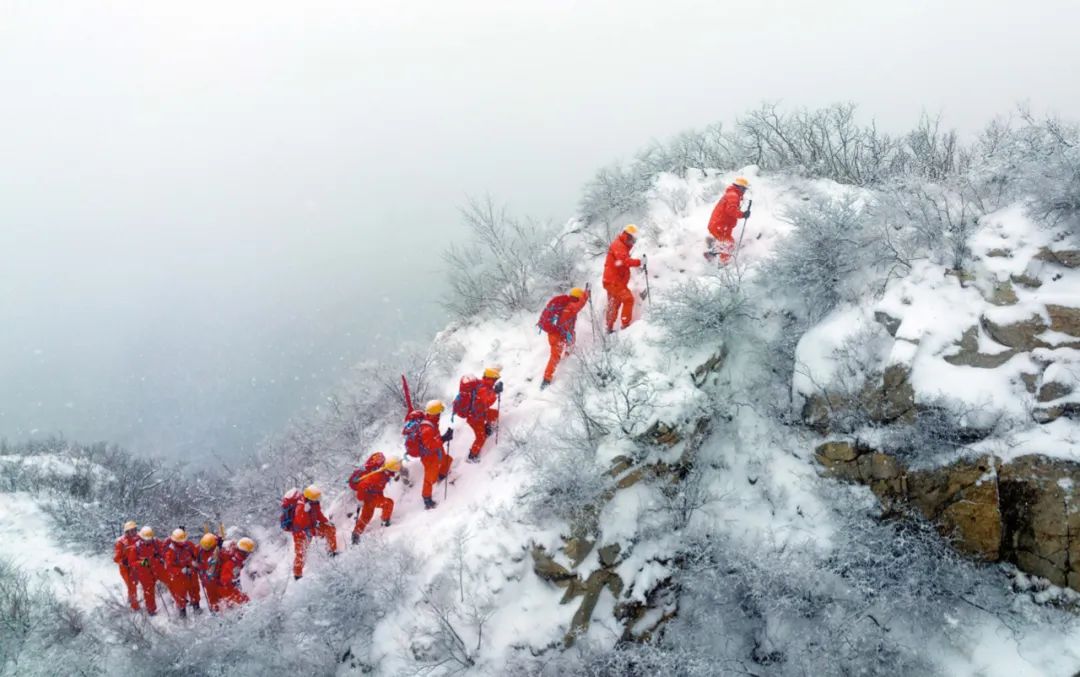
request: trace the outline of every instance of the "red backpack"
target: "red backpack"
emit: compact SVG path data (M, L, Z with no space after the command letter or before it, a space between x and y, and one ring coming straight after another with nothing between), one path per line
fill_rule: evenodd
M420 457L422 453L422 446L420 442L420 428L424 420L424 413L420 411L412 411L406 417L402 433L405 438L405 446L407 454L414 457Z
M453 401L452 412L456 417L467 418L474 414L474 409L476 405L477 390L481 384L480 380L472 376L465 376L460 380L459 387L459 393Z
M558 325L559 320L563 311L574 298L568 295L560 295L551 299L541 313L537 326L546 333L561 333L562 331Z
M361 479L366 476L382 468L385 463L385 456L381 452L377 452L368 457L363 466L354 470L348 481L348 486L355 491L358 487Z

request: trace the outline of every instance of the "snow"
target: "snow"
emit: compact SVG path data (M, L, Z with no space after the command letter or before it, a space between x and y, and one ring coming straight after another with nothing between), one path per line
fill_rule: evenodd
M3 555L37 582L47 585L60 598L73 603L81 609L90 610L112 596L125 599L126 593L116 565L111 561L112 543L106 545L107 555L89 556L75 553L63 547L57 538L50 518L42 509L38 501L43 499L24 492L4 494L4 510L0 512L0 542L6 544ZM45 459L51 465L57 459Z

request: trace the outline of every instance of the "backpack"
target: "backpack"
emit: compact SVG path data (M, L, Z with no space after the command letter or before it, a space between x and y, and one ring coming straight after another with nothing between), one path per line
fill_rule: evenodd
M560 295L551 299L541 314L537 326L543 331L547 333L559 333L562 331L558 326L558 322L563 311L568 304L573 298L568 295Z
M291 531L295 515L296 508L299 502L301 495L300 490L295 488L287 492L283 498L281 504L280 525L283 530Z
M476 404L476 400L477 390L481 383L481 381L472 376L465 376L460 380L459 387L459 393L455 398L453 402L452 411L453 415L463 418L467 418L472 415Z
M372 473L382 468L385 462L385 456L381 452L377 452L368 457L363 466L355 469L348 479L348 486L355 491L358 487L361 479L367 475Z
M422 447L420 441L420 428L424 421L424 414L418 410L408 413L402 433L405 438L405 446L407 454L414 457L420 457L422 453Z

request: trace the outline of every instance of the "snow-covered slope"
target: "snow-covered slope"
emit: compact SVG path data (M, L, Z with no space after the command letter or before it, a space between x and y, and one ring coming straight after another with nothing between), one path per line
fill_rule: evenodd
M331 560L316 543L304 579L291 581L291 544L272 522L242 525L261 543L243 582L254 598L248 608L178 626L158 619L145 645L125 641L118 622L106 620L104 672L139 671L150 665L217 674L262 674L304 666L313 674L799 674L847 670L863 650L868 674L895 660L897 672L966 675L1072 674L1080 664L1078 624L1012 591L1001 569L968 563L876 519L877 505L869 491L822 477L813 453L820 436L803 426L785 424L791 383L776 385L768 353L785 326L783 312L761 277L776 247L793 233L783 214L815 191L838 195L851 191L835 184L762 176L749 167L754 207L735 265L721 276L702 256L706 223L716 198L735 174L657 178L635 252L648 253L650 300L638 303L633 326L613 336L601 335L602 291L578 319L578 344L547 391L538 389L548 344L535 328L535 311L450 326L435 341L455 358L435 376L429 390L449 402L461 376L499 363L505 384L499 444L490 441L478 466L463 463L472 432L457 421L452 482L436 488L437 510L424 511L417 484L390 486L396 505L392 527L370 526L358 545L347 545L355 501L344 486L343 467L319 472L344 553ZM831 380L834 350L860 326L874 335L865 348L884 363L906 360L922 393L941 386L942 355L979 316L983 295L923 266L876 297L868 289L866 303L838 309L804 337L797 354L804 368L793 384L797 396ZM684 347L671 342L662 309L685 296L687 280L700 280L713 289L741 289L747 299L737 337L721 334ZM977 383L964 374L949 374L950 393L999 396L1006 410L1015 406L1017 365ZM99 585L120 586L106 558L67 561L67 569L80 569L80 597ZM22 513L0 514L0 534L46 529L31 497L18 495ZM392 411L359 452L401 453L400 424ZM1035 231L1018 213L1005 211L986 227L1034 246ZM63 554L40 546L43 556L21 561L26 570L43 572ZM583 260L584 282L599 290L602 258ZM901 320L894 340L873 317L877 309ZM626 649L620 639L655 639L652 649ZM599 431L583 444L582 417L597 423ZM269 637L268 657L249 649ZM631 287L641 293L645 281L636 274ZM921 341L911 350L909 330Z

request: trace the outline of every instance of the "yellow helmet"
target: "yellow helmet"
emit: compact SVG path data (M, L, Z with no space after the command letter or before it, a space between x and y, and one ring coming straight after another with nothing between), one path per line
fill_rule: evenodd
M130 520L125 522L123 526L123 531L126 532L134 530L138 528L137 524L134 520Z
M383 468L392 472L398 472L401 470L402 466L401 460L397 457L389 457L384 464Z
M250 553L254 551L256 547L256 543L252 538L244 537L237 540L236 547L243 552Z
M187 535L185 530L181 528L177 528L171 533L170 538L173 541L178 543L183 542L187 540Z
M218 544L218 539L216 535L212 533L205 533L200 539L200 545L202 549L209 550L215 548Z
M425 412L430 415L441 414L445 409L445 404L439 400L430 400L425 407Z
M139 536L144 540L150 540L155 537L155 533L153 529L149 526L144 526L139 532Z
M305 488L303 492L304 497L310 501L317 502L321 500L322 491L314 484Z
M745 188L749 188L749 181L743 177L739 177L734 180L733 184Z
M579 298L584 297L585 290L579 287L575 287L570 290L569 295L574 298Z
M633 236L637 236L638 232L638 227L633 224L628 224L623 230L623 232L627 233Z
M501 378L501 369L497 367L489 367L484 370L483 375L484 378L497 379Z

